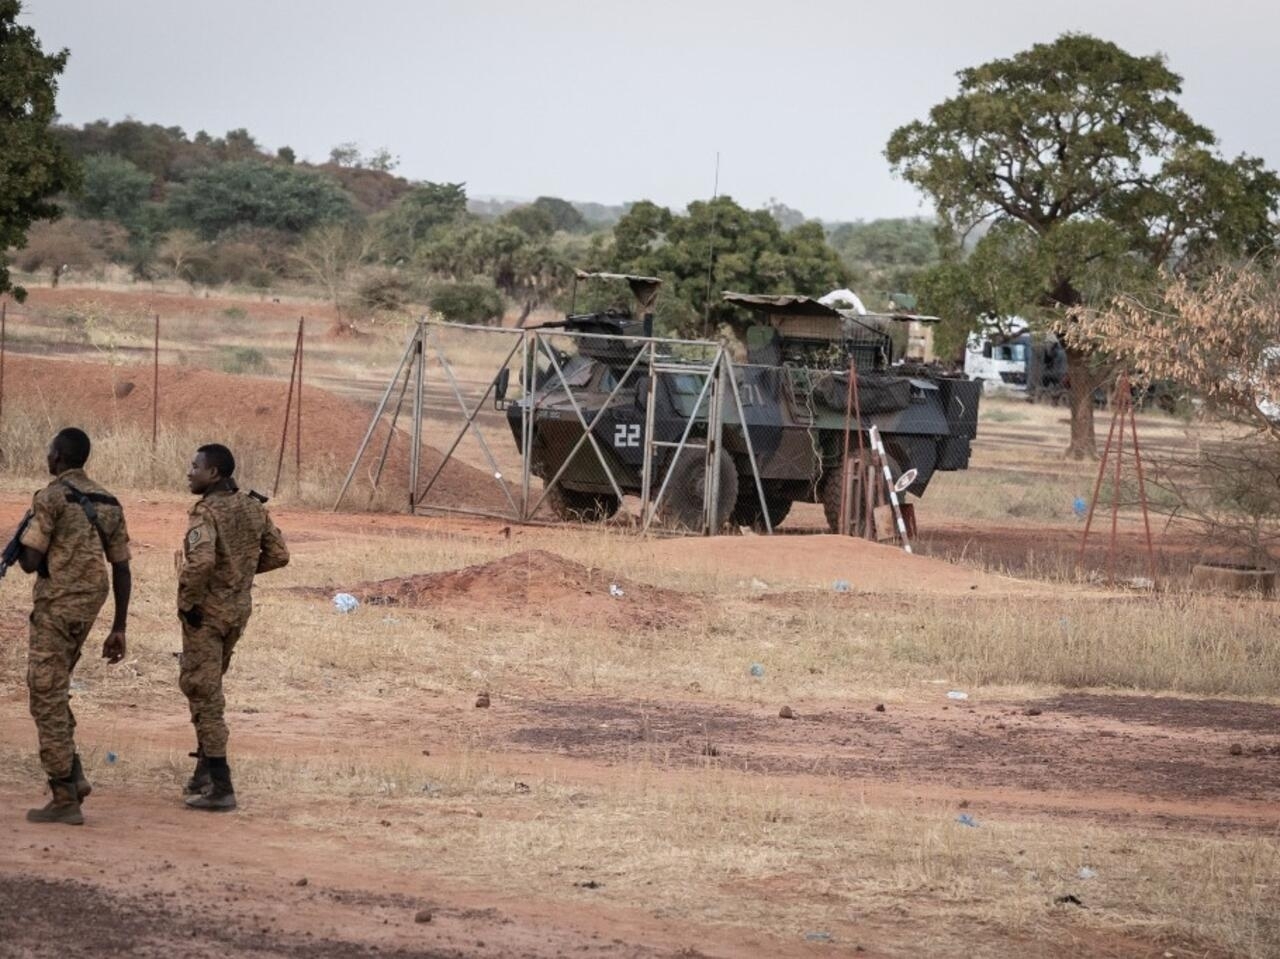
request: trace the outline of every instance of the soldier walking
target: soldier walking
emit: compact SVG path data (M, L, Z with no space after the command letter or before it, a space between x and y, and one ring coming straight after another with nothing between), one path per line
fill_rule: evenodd
M36 573L30 622L27 678L30 710L36 724L41 765L48 777L53 797L45 807L26 812L28 822L83 825L82 802L92 792L74 745L75 718L69 705L71 677L86 638L109 592L104 553L110 564L115 616L101 655L112 664L119 662L126 653L126 621L131 592L130 552L124 513L118 501L84 473L92 444L84 431L69 427L56 434L47 449L47 466L55 479L34 497L29 520L19 539L18 563L25 573Z
M251 589L255 574L282 568L290 561L287 546L265 507L265 498L253 492L241 493L234 480L235 460L229 448L219 444L199 446L188 471L189 489L201 498L191 507L179 576L177 604L183 635L179 685L188 700L197 739L196 768L185 789L188 808L221 812L237 807L227 759L228 730L224 717L223 677L252 611Z

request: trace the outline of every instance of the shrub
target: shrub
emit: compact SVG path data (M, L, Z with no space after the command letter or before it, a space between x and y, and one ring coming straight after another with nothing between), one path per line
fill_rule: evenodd
M497 290L491 286L473 282L451 282L437 286L432 292L428 301L432 310L442 315L445 320L452 322L478 324L489 324L499 322L504 312L504 302Z
M222 347L219 352L221 369L225 372L235 374L265 374L270 372L270 365L264 354L260 350L250 347Z
M392 270L379 270L366 276L356 289L356 301L359 307L369 311L392 311L403 310L415 297L418 292L416 285L410 277L403 272Z

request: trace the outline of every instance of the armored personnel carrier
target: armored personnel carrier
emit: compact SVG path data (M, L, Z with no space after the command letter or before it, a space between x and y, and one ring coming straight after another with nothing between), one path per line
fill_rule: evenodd
M914 469L905 491L922 496L936 471L967 469L982 385L925 367L897 364L895 329L931 318L903 314L874 315L839 309L806 296L761 296L726 292L724 300L743 309L746 320L736 326L743 344L732 370L739 400L720 400L721 447L707 456L709 429L705 369L692 364L682 373L676 344L658 344L659 363L635 361L652 332L652 307L660 281L653 277L612 277L630 284L638 307L570 315L551 326L587 336L574 337L576 352L558 352L526 372L524 397L505 406L516 444L524 450L524 423L532 423L529 451L531 471L545 481L561 474L546 500L562 518L592 521L610 517L621 505L610 474L624 495L642 494L646 444L650 453L650 495L663 490L658 516L666 526L718 530L729 524L765 529L782 523L794 502L821 502L832 531L838 527L847 426L852 436L849 459L858 456L857 434L878 426L894 478ZM707 520L704 507L709 473L718 490L716 514ZM850 367L856 370L859 417L848 408ZM590 422L595 443L578 443ZM854 488L854 521L864 499ZM675 449L687 430L687 448ZM752 471L753 454L761 486Z

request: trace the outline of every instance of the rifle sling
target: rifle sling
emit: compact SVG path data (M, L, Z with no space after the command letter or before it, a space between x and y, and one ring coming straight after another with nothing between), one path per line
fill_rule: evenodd
M95 504L120 506L119 501L114 497L106 494L94 493L84 493L65 480L58 481L68 490L66 496L68 502L75 502L80 505L90 523L96 531L105 554L109 555L109 549L107 537L99 522L97 510Z

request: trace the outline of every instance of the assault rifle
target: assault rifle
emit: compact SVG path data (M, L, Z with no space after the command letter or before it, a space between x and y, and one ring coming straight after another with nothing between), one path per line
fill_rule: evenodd
M22 546L20 540L33 518L33 512L28 510L11 539L5 547L0 558L0 579L3 579L9 568L17 562Z

